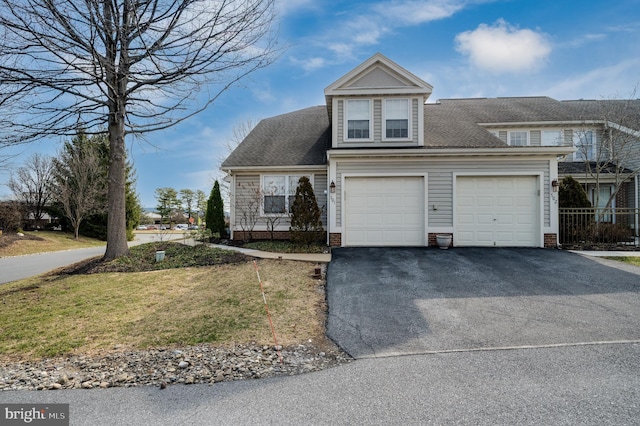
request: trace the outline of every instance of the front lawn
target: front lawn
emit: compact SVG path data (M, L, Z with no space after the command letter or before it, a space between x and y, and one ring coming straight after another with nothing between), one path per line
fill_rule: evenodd
M24 232L22 237L16 234L4 233L0 236L0 257L23 255L38 253L89 247L103 246L107 243L99 240L85 237L81 237L77 240L75 240L72 233L68 233L57 231L32 231Z
M131 257L104 264L89 262L51 274L6 284L0 287L0 299L3 303L0 314L0 359L32 359L72 353L99 353L115 350L180 346L207 343L223 346L254 342L269 345L273 344L272 337L253 260L234 252L169 243L166 248L166 257L163 262L155 263L155 244L133 247ZM315 264L280 260L259 260L257 264L279 342L284 346L307 342L309 338L317 342L324 341L325 302L322 282L311 277ZM152 270L159 267L171 269Z

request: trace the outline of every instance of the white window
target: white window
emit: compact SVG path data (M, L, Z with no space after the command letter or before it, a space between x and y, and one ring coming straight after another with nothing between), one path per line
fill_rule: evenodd
M509 134L509 145L512 146L527 146L529 145L528 136L528 132L526 131L510 131Z
M615 213L615 206L616 208L615 198L611 200L611 204L606 208L610 198L614 190L614 185L599 184L599 191L596 191L596 187L590 185L589 196L589 201L597 208L595 220L598 222L615 222L615 215L609 213ZM597 206L596 203L596 197L597 199Z
M574 161L593 161L595 158L595 134L593 130L579 130L574 132L574 146L576 147L576 151L574 153Z
M408 99L387 99L384 104L385 106L385 139L405 139L409 138L409 113L410 111Z
M543 130L541 136L541 142L542 146L563 146L562 135L562 131L558 130Z
M370 139L371 131L371 101L367 99L363 100L346 100L346 120L347 124L346 133L346 139Z
M298 182L302 175L264 175L262 188L263 198L263 214L288 214L295 198ZM311 180L311 176L307 177Z

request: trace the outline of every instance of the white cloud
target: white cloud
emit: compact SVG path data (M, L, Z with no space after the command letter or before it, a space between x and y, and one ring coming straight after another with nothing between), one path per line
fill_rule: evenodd
M293 65L303 69L304 71L309 72L322 68L326 65L326 59L319 57L315 57L303 59L298 59L295 57L290 57L289 60Z
M336 14L330 31L323 31L323 35L313 40L320 49L328 49L333 57L319 61L317 57L312 65L314 69L346 61L352 60L361 47L379 44L381 39L386 35L404 27L414 26L441 19L448 18L464 8L470 2L462 0L390 0L374 2L367 5L360 5L356 14L343 11ZM301 61L297 64L308 72L310 65L307 60Z
M541 66L551 51L551 45L546 34L528 29L519 29L500 19L492 26L484 24L479 25L477 29L458 34L455 39L457 51L469 57L470 62L476 67L495 73L522 72L535 69Z
M317 1L312 0L278 0L276 3L276 9L279 16L283 16L294 13L301 9L313 9L318 7Z
M601 33L595 33L591 34L586 34L557 46L560 47L577 48L589 43L596 41L605 39L608 35Z
M547 89L547 94L558 99L573 99L588 98L592 99L613 98L625 98L631 95L634 88L640 84L638 78L637 70L640 65L640 60L636 59L622 61L611 65L593 69L585 73L578 75L571 75L552 86Z
M388 21L408 25L415 25L442 19L447 18L459 11L465 6L465 2L458 0L433 0L427 1L405 0L401 1L382 2L374 5L373 10L380 16L385 17Z

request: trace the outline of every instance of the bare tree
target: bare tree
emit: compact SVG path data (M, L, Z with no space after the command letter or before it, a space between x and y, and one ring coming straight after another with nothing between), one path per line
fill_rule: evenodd
M14 200L9 201L0 201L0 231L7 233L16 232L20 228L22 219L24 214L23 210L24 206L20 203Z
M235 125L232 131L232 135L225 141L224 150L221 151L217 159L217 168L220 173L223 162L238 146L247 136L257 124L255 120L251 118L246 118L248 119L239 122ZM230 202L229 191L229 182L223 178L226 176L222 172L220 176L212 179L213 181L218 180L223 198L227 203L228 206Z
M90 215L104 212L106 208L104 195L106 183L103 159L99 151L100 147L94 142L86 138L86 136L81 134L71 143L67 142L54 160L55 199L61 205L65 215L69 220L74 230L74 238L78 240L80 224Z
M261 189L252 183L241 185L238 192L243 194L237 197L243 199L237 204L236 211L237 209L236 216L243 233L243 237L245 241L252 241L254 229L260 218L260 214L262 199L262 193Z
M274 0L142 0L29 0L0 0L0 82L3 88L0 98L0 128L5 132L0 139L0 145L13 145L53 136L73 136L79 126L89 134L106 130L110 141L108 221L106 261L127 253L125 203L126 135L147 133L168 128L207 108L225 91L244 76L271 63L275 58L275 36L271 29L274 18Z
M16 200L24 204L28 214L33 218L35 226L41 221L45 213L45 209L49 206L52 196L53 163L50 157L36 153L29 157L22 167L18 168L14 176L11 177L7 185L14 195Z
M593 181L595 187L593 205L600 206L600 186L606 177L607 184L612 184L612 191L606 200L605 207L609 208L625 183L633 180L640 172L640 131L635 129L640 128L640 101L635 99L636 89L629 99L618 99L595 101L584 101L583 105L589 105L591 119L584 122L580 128L574 131L575 139L578 143L578 151L585 164L585 176ZM603 127L599 144L596 135L593 130L595 124Z

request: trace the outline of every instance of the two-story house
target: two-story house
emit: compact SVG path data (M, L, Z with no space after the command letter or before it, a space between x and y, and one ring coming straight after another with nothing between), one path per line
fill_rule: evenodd
M426 103L433 90L430 85L381 54L377 54L325 88L326 105L312 107L262 120L221 166L230 180L232 239L269 238L271 230L278 237L287 238L289 226L287 214L300 176L309 176L323 214L328 243L333 246L434 246L437 234L453 235L453 246L516 246L535 247L556 246L558 235L558 163L574 157L573 129L583 126L574 106L545 97L481 99L451 99Z

